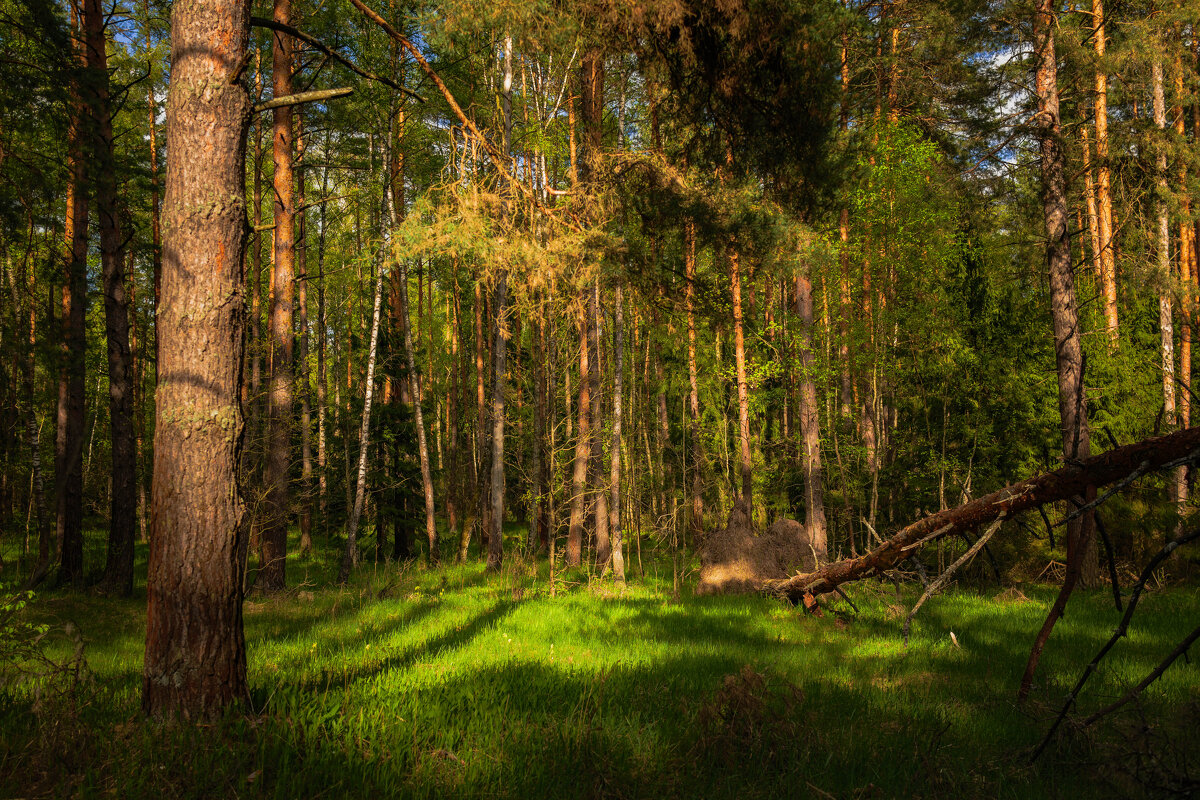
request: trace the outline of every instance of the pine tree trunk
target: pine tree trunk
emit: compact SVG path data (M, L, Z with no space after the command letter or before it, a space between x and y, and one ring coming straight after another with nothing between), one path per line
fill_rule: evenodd
M159 382L156 407L152 528L147 593L148 612L142 706L154 718L178 716L194 720L217 720L230 705L249 705L241 603L247 539L237 471L245 430L239 399L245 310L241 290L245 236L244 159L250 103L244 86L229 83L229 69L245 54L249 37L249 6L243 2L213 0L203 3L178 3L172 10L172 77L167 110L168 170L165 196Z
M614 337L612 431L610 458L611 503L610 507L612 564L615 581L619 584L625 583L625 569L623 547L623 528L621 518L621 437L622 427L623 359L623 299L621 285L615 288L614 307Z
M1192 317L1194 313L1195 247L1191 219L1187 158L1179 160L1180 214L1178 255L1180 296L1180 340L1179 379L1182 388L1179 392L1178 415L1180 428L1190 427L1191 407ZM1178 141L1186 142L1186 129L1182 104L1185 92L1182 57L1177 50L1174 67L1174 93L1180 104L1172 109ZM1187 466L1180 466L1174 470L1170 479L1175 485L1175 491L1180 507L1188 499ZM1184 46L1181 34L1180 51Z
M85 366L86 354L85 323L88 208L84 148L84 99L77 81L71 88L71 105L68 135L68 179L65 220L64 281L62 288L62 359L59 377L55 455L56 545L60 567L59 582L76 583L83 578L82 547L83 444L85 427ZM45 575L52 555L48 542L39 542L39 560L30 583L35 586ZM77 54L77 63L83 59Z
M691 495L689 529L693 542L699 542L703 532L702 468L703 460L701 445L697 357L697 339L695 305L696 256L695 247L696 243L695 222L689 218L685 224L685 254L686 290L685 300L687 313L689 394L688 403L691 463Z
M258 583L265 592L281 591L286 585L287 532L290 515L289 475L293 401L294 318L293 313L295 281L293 140L292 107L287 106L273 110L274 210L274 265L269 314L270 336L268 423L264 480L266 510L261 532L262 558ZM274 97L292 95L293 41L285 33L272 32L272 72ZM273 20L286 26L291 24L291 0L274 0Z
M507 273L502 269L497 276L494 294L495 317L493 347L493 381L491 411L490 517L491 521L487 544L487 567L489 571L498 571L503 561L503 528L505 483L504 454L506 343L503 326L507 310Z
M1168 430L1175 430L1178 426L1176 402L1173 309L1173 293L1170 287L1174 283L1170 265L1170 230L1166 196L1169 191L1167 173L1167 159L1165 135L1167 127L1162 60L1156 56L1152 64L1153 120L1162 135L1157 145L1156 164L1158 190L1161 195L1156 204L1156 261L1160 280L1165 287L1159 298L1159 316L1162 366L1163 410L1164 421ZM1173 503L1180 504L1183 499L1180 482L1174 478L1183 470L1176 470L1168 484L1168 496Z
M129 340L129 306L125 287L123 243L118 221L116 173L109 93L104 13L99 0L85 0L83 8L88 70L88 105L90 116L96 207L100 236L109 386L109 408L111 443L111 472L110 523L105 570L103 580L105 591L125 597L132 595L137 503L137 464L136 439L133 423L132 370Z
M577 432L571 487L571 498L566 560L567 566L579 566L582 562L582 547L584 535L585 514L587 490L587 470L591 455L591 411L589 371L589 356L588 331L590 327L590 315L584 311L579 320L580 344L578 410ZM586 304L581 304L586 309Z
M802 458L805 492L805 529L819 561L824 561L827 553L827 532L823 498L823 475L820 448L820 426L815 377L815 365L812 350L813 313L812 286L808 263L803 262L796 276L796 309L801 325L798 343L798 358L801 371L799 419L803 451Z
M749 422L748 387L747 383L740 269L740 255L735 247L731 245L728 256L728 266L732 297L734 349L737 391L740 452L741 491L740 500L744 502L748 514L752 509L752 469Z
M1038 99L1037 129L1040 146L1043 212L1047 240L1046 251L1058 384L1058 395L1064 458L1069 464L1090 455L1089 429L1085 406L1083 364L1074 281L1071 259L1065 188L1065 158L1062 150L1054 30L1057 22L1054 3L1050 0L1038 0L1034 24L1034 39L1037 62L1035 81ZM1099 570L1096 559L1092 514L1086 514L1067 525L1067 569L1059 595L1034 642L1022 682L1021 697L1027 693L1042 650L1074 587L1084 573L1092 580ZM1076 497L1073 502L1082 506L1084 498Z
M598 572L602 572L607 568L611 557L610 523L608 509L608 497L602 486L605 469L603 445L602 400L600 385L600 326L599 281L593 284L589 306L590 329L589 334L589 349L591 354L588 376L591 406L592 436L591 459L589 471L589 490L593 497L593 509L595 548L595 564Z
M1107 76L1104 63L1106 56L1106 32L1103 0L1092 0L1093 40L1097 61L1094 96L1094 121L1096 137L1097 177L1097 198L1101 263L1101 274L1106 326L1111 348L1117 347L1119 336L1112 203L1110 179L1107 96Z
M296 168L297 204L298 209L296 251L296 279L298 307L299 341L297 388L300 397L301 469L301 494L299 512L300 541L299 548L302 555L310 555L312 548L312 529L315 498L312 488L313 468L311 433L312 423L309 360L310 341L309 336L307 254L307 226L305 174L302 164L305 151L302 115L297 113L298 142L297 149L301 163Z

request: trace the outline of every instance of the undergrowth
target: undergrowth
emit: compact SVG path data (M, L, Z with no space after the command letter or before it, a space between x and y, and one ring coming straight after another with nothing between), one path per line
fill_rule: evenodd
M672 561L645 553L644 570L623 588L581 571L561 571L552 597L547 565L511 558L500 575L488 576L479 563L430 569L415 564L365 566L345 588L330 585L337 546L289 564L290 589L277 596L252 595L244 605L252 707L210 727L162 727L139 714L145 595L118 601L74 592L46 592L6 618L36 638L38 657L58 670L11 681L0 693L0 797L535 797L1033 797L1180 796L1197 790L1197 755L1185 731L1195 730L1200 668L1180 661L1136 706L1089 730L1069 726L1039 763L1028 765L1027 755L1081 669L1117 623L1111 599L1104 591L1077 594L1047 647L1033 699L1019 708L1013 698L1029 644L1054 595L1050 587L956 589L923 607L906 649L899 627L918 590L865 581L848 589L858 611L837 600L818 618L761 597L675 597ZM1093 711L1142 677L1200 618L1200 596L1178 587L1150 594L1131 631L1081 697L1080 711Z

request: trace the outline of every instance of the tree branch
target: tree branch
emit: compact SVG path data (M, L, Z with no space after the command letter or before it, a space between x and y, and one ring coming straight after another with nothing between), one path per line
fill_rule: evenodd
M1009 517L1044 504L1083 494L1089 486L1098 487L1118 482L1145 465L1145 471L1152 471L1182 459L1192 460L1200 456L1200 427L1185 430L1114 449L1053 471L1027 479L958 507L930 515L907 526L872 551L857 558L832 563L812 573L797 575L787 579L766 581L761 588L769 593L798 603L806 594L815 595L831 592L838 585L881 573L905 559L916 542L926 543L941 536L979 527L1003 515Z
M251 16L251 25L255 27L266 28L286 34L306 43L332 58L363 78L384 84L413 98L419 102L424 103L423 97L388 78L363 69L359 67L326 45L310 35L288 25L264 18Z
M276 98L256 104L253 108L254 113L283 107L338 98L352 94L354 89L347 87L312 91L294 94Z

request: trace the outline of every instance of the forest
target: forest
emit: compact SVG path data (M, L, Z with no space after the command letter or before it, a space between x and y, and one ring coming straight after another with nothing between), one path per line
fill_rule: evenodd
M1200 434L1193 426L1192 343L1200 291L1200 4L1188 0L599 0L0 0L0 797L530 797L1188 797L1200 792L1200 669L1188 655L1200 632L1200 520L1192 497Z

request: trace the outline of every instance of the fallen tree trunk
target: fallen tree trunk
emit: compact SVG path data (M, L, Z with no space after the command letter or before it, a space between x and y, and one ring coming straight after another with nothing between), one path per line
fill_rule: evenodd
M1030 478L955 508L932 514L902 529L875 549L859 557L836 562L808 574L799 574L787 579L764 581L762 591L810 606L817 595L833 592L842 584L879 574L905 560L920 546L945 536L976 528L1003 516L1009 518L1021 512L1046 504L1085 494L1088 487L1101 487L1157 470L1179 461L1200 458L1200 428L1192 428L1118 448L1050 472Z

